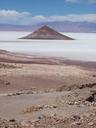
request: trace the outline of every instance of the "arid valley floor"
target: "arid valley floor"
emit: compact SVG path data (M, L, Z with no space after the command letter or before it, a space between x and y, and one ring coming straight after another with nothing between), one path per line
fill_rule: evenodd
M30 64L26 63L19 63L12 61L12 63L8 63L6 60L6 56L2 56L5 57L5 61L0 63L0 118L0 128L95 128L96 126L96 71L95 62L91 64L92 63L86 62L87 63L80 62L76 63L75 61L68 61L66 64L62 63L60 64L61 61L53 60L46 58L44 64L44 59L43 57L43 63L41 58L41 60L42 64L38 63L38 58L35 63L30 62ZM40 63L40 58L39 61Z
M77 40L69 41L60 40L54 41L50 40L21 40L20 37L26 36L30 32L0 32L0 128L96 128L96 33L67 33L63 34Z

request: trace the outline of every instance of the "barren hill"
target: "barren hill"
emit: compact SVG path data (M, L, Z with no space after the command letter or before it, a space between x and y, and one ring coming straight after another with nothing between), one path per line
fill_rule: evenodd
M50 40L74 40L71 38L61 34L58 32L47 26L44 26L34 32L22 38L23 39L37 39Z

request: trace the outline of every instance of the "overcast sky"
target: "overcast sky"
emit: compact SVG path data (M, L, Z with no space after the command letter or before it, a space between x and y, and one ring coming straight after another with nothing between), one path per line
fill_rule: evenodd
M0 0L0 23L15 24L27 24L25 25L33 24L41 22L56 21L81 21L79 22L84 21L89 22L96 23L96 0Z

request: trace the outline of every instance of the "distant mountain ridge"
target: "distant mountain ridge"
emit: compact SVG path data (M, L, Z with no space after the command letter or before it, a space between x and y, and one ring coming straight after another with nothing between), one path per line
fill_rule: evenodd
M50 27L51 27L57 31L62 32L96 32L96 23L84 22L75 22L67 21L61 22L58 21L54 22L49 22L41 23L34 25L16 25L4 24L0 24L0 31L34 31L39 28L45 25L49 26Z

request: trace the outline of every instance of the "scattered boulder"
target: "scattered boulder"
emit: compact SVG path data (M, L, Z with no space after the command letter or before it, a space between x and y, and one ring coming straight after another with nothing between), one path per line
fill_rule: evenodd
M43 110L44 109L54 109L58 107L55 105L37 105L39 106L34 106L28 107L23 110L23 113L30 113Z
M60 87L56 89L57 92L68 91L79 89L90 88L96 87L96 83L89 83L85 84L76 85L78 84L76 84L67 86L65 85Z
M17 68L17 66L15 65L10 64L6 64L0 63L0 68L5 68L3 69L8 68L9 69L13 68Z
M96 91L95 91L85 100L91 102L96 102Z
M28 107L23 110L23 113L30 113L42 110L43 108L42 104L41 107L39 104L38 106L34 106Z
M89 126L93 126L95 124L93 122L89 122L88 124Z
M0 79L0 85L2 85L7 86L11 84L10 82L2 79Z
M10 119L9 122L15 122L17 120L13 119Z

